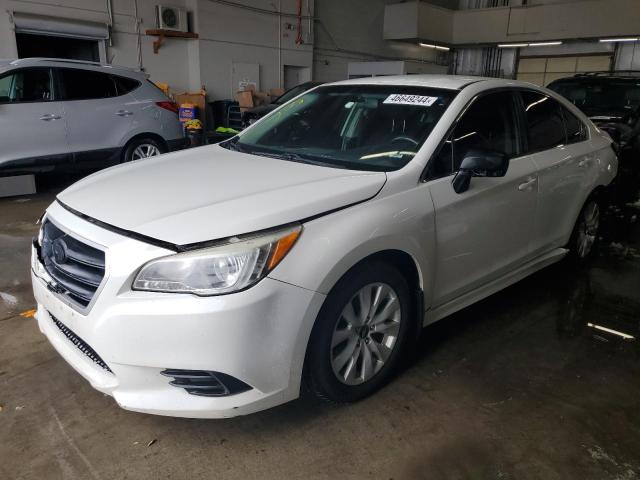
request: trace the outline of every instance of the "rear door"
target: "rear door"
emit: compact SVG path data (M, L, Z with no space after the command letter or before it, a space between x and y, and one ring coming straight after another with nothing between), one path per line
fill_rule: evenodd
M518 105L513 91L501 91L478 96L465 111L450 135L430 162L429 169L430 173L429 190L435 207L437 245L435 286L432 304L437 307L503 275L523 264L530 257L530 243L534 225L537 197L537 179L536 166L530 157L521 157L522 145L519 124ZM506 176L501 178L473 178L467 191L459 194L454 191L451 181L467 151L478 148L503 152L511 158Z
M120 95L113 75L98 71L72 68L58 68L57 72L64 100L63 104L68 126L70 147L79 166L89 163L117 162L123 142L131 128L134 112L130 105L135 101L128 94Z
M68 160L70 151L67 139L64 114L61 103L57 98L51 69L43 67L12 70L0 76L0 169L8 169L20 165L44 169Z
M536 217L533 250L535 254L541 254L554 248L563 246L567 241L584 198L581 193L585 188L588 173L595 165L595 158L588 143L586 126L574 115L553 98L536 91L522 91L521 95L527 132L527 155L537 166L539 173L539 196Z

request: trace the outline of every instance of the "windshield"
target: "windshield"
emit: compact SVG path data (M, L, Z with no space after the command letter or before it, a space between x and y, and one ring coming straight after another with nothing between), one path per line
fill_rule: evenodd
M392 171L403 167L414 157L433 129L457 92L448 90L418 87L367 85L320 87L283 106L251 128L221 145L226 148L254 154L342 168L373 171Z
M278 104L283 104L285 103L313 87L315 85L306 84L302 84L292 88L276 99L273 103Z
M618 116L624 116L634 113L640 106L640 81L634 80L608 80L604 81L591 80L587 81L565 81L550 85L549 88L562 95L568 99L589 116L605 115Z

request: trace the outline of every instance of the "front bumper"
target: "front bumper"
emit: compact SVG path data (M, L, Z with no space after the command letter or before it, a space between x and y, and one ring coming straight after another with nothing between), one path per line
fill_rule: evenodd
M58 294L50 290L34 268L32 277L39 327L62 357L98 390L114 397L120 406L129 410L172 416L212 418L247 414L280 404L298 397L303 362L308 338L324 296L271 278L266 278L250 289L235 294L213 297L132 291L129 286L140 266L151 258L166 255L167 251L105 230L87 222L54 204L48 211L48 217L69 232L106 249L106 276L94 299L84 312L62 300ZM159 373L167 368L174 369L217 371L234 377L249 385L252 389L234 395L219 397L196 396L168 384L171 379ZM64 335L54 322L52 316L85 342L104 360L113 373L101 367Z

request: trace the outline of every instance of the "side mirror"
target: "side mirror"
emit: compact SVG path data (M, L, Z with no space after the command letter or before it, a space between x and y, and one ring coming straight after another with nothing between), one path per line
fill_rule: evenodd
M506 175L509 164L509 157L504 153L488 150L473 149L468 151L462 161L459 169L452 181L452 184L455 192L460 194L468 190L470 183L471 177L502 177Z

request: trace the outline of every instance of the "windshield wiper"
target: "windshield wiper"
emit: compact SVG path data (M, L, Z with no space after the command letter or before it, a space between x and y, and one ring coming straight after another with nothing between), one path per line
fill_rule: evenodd
M346 168L342 166L329 162L320 161L297 153L289 152L269 152L258 150L249 150L244 152L247 153L272 158L289 161L320 166L338 168Z

